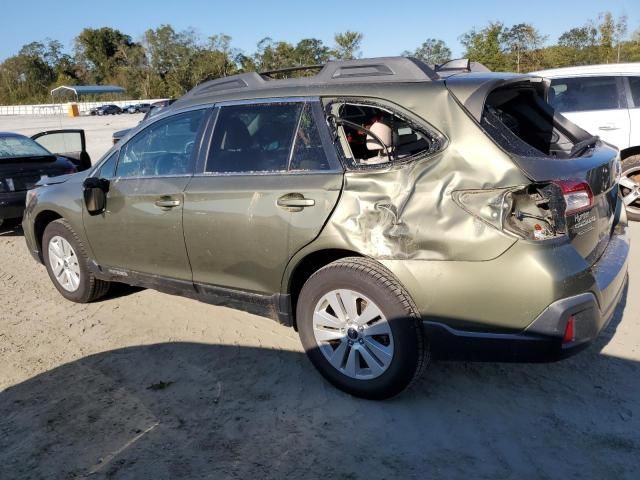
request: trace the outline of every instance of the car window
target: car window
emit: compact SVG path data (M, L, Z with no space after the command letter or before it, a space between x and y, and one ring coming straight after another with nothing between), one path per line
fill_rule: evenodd
M197 134L205 112L204 109L175 115L159 121L140 132L122 148L116 174L119 177L137 177L160 176L189 174L192 170L192 154Z
M316 170L329 170L330 166L321 139L320 134L313 115L311 104L307 103L304 107L299 121L295 139L294 149L289 168L291 170L311 171Z
M51 155L51 153L33 140L29 138L17 135L8 135L4 136L0 136L0 159L7 158L14 158L36 156L44 156Z
M586 111L613 109L621 108L620 97L616 77L584 77L578 78L552 79L548 100L549 104L555 109L561 112Z
M230 106L221 108L217 119L207 163L207 172L247 172L286 171L298 122L303 104L299 102L291 103L276 103Z
M115 151L117 152L112 153L109 158L105 161L103 163L95 175L97 177L110 179L109 178L114 178L118 156L119 151Z
M333 105L331 122L336 131L341 133L341 144L344 156L357 166L374 165L382 165L392 162L405 160L430 151L435 144L432 138L418 127L385 108L372 105L362 105L340 102Z
M634 107L640 107L640 77L628 77Z

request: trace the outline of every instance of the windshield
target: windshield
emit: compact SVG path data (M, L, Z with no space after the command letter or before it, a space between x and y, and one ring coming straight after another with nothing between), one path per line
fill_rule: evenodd
M48 156L52 155L50 152L31 139L26 137L18 136L0 136L0 159L40 156Z

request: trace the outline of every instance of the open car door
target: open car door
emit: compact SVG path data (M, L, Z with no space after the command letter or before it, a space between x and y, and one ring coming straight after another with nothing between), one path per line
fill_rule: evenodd
M64 157L68 159L75 164L78 171L82 171L91 167L91 160L89 155L86 150L85 132L81 129L65 129L63 130L53 130L41 132L31 137L35 141L54 154Z

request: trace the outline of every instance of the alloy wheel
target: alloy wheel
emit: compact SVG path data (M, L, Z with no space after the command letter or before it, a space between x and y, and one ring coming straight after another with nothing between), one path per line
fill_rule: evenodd
M78 258L72 246L67 240L60 236L53 236L49 242L48 250L49 258L49 262L56 281L66 290L70 292L74 292L79 288L81 271Z
M633 213L640 214L640 166L636 166L624 171L621 176L619 183L621 192L626 209Z
M330 364L343 374L353 379L366 380L376 378L385 372L391 364L394 353L393 335L388 320L378 306L371 300L359 292L347 289L329 291L317 302L313 316L313 333L319 349Z

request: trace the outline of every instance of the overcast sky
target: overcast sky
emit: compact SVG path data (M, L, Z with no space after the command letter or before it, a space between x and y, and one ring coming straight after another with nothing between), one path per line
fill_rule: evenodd
M107 26L118 29L138 40L146 29L168 23L178 30L192 27L205 38L215 33L225 33L233 37L233 46L252 53L257 42L266 36L295 43L302 38L319 38L329 45L333 45L333 33L350 29L364 33L362 52L364 56L398 55L405 50L413 50L427 38L442 38L458 57L463 51L457 37L472 27L482 27L490 21L501 21L508 25L525 22L532 23L553 42L566 30L583 24L607 9L615 15L627 14L630 32L640 28L640 0L581 1L539 0L524 2L496 0L465 2L457 0L435 1L418 0L386 1L356 0L234 1L174 0L110 0L106 2L95 2L26 0L22 2L7 2L2 5L0 15L0 60L14 54L26 43L50 38L60 40L70 52L73 46L73 40L82 28Z

